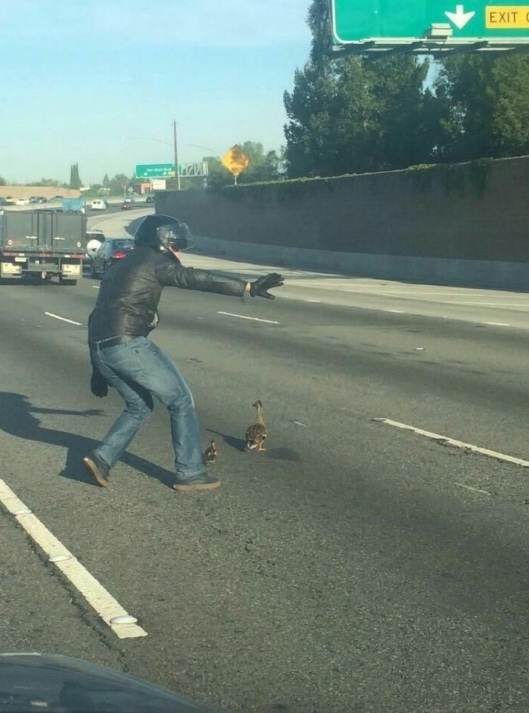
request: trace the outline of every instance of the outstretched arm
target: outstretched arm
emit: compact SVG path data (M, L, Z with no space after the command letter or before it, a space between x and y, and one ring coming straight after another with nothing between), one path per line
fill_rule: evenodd
M161 285L168 286L174 286L182 288L242 297L248 291L252 297L257 296L273 299L275 297L267 290L283 285L283 277L277 273L273 273L251 282L235 277L231 277L194 268L186 268L174 261L163 259L156 266L156 276Z

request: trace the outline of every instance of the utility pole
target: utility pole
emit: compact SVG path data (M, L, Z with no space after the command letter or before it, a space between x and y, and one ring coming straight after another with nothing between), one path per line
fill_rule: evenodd
M177 181L177 190L181 189L180 181L180 177L178 163L178 159L177 136L177 124L175 120L173 123L174 154L175 174Z

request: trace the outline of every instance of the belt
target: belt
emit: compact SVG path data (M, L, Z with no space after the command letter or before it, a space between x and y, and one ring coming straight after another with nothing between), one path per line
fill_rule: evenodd
M90 343L92 347L97 347L100 349L104 349L108 348L128 342L132 338L129 336L120 335L118 336Z

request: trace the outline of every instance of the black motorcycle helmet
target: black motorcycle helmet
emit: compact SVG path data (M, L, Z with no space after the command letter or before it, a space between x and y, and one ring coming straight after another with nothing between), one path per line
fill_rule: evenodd
M190 246L191 242L191 232L187 225L181 221L171 216L154 214L147 216L143 219L136 231L134 239L136 247L148 247L158 252L168 252L169 247L176 251L184 250Z

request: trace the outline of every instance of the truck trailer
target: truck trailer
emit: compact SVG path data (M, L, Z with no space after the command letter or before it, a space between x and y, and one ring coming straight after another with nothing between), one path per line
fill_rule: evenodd
M83 197L78 197L74 198L62 198L62 212L76 212L85 213L85 203Z
M75 285L82 274L82 263L85 251L86 233L86 216L81 213L64 213L46 209L29 211L4 211L0 215L0 279L17 279L30 278L46 281L56 277L62 285Z

